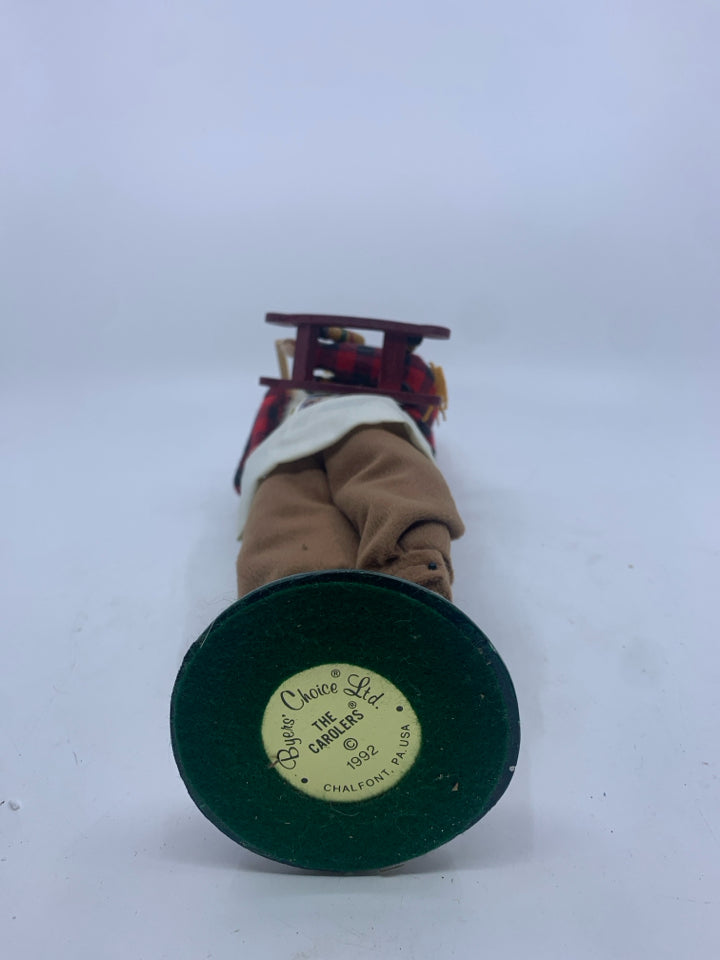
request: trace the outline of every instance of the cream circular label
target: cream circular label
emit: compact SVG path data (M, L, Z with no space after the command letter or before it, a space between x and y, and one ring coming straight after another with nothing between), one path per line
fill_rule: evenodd
M331 663L317 666L291 676L278 687L269 700L262 721L262 740L271 765L282 778L307 795L331 802L356 802L376 796L392 788L413 766L421 747L421 726L410 702L397 687L380 674L356 665Z

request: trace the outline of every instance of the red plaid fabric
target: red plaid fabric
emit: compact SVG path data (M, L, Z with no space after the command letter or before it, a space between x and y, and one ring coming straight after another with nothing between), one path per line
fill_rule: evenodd
M318 350L316 366L332 374L335 381L339 383L373 387L377 386L381 365L381 349L349 343L320 344ZM235 474L234 483L236 490L240 492L242 474L246 460L257 447L282 421L290 399L290 391L282 388L270 388L263 399ZM415 394L438 394L434 376L430 367L418 356L408 352L401 388ZM425 420L427 409L401 403L406 412L413 418L434 452L435 446L432 427L437 417L439 408L435 407Z

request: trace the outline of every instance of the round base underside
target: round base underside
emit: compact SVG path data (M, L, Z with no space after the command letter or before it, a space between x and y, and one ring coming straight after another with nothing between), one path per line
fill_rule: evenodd
M346 873L390 867L432 850L466 830L495 804L509 784L520 748L517 700L508 672L487 638L461 611L441 597L404 580L360 571L328 571L290 577L261 588L227 608L188 651L176 680L171 705L172 746L181 775L195 804L217 827L240 844L265 857L303 868Z

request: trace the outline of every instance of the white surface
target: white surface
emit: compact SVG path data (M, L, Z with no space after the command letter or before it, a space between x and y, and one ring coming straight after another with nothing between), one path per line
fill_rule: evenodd
M367 957L708 958L718 956L718 516L717 395L718 217L717 4L704 2L510 3L492 11L476 4L282 2L264 7L232 2L30 4L3 5L2 297L2 597L0 823L0 943L12 958L363 958ZM450 325L455 337L424 354L445 366L451 390L450 418L439 432L440 461L455 490L469 530L455 550L457 603L488 632L511 668L521 704L524 738L518 773L502 803L467 835L390 875L341 879L301 874L253 857L216 832L192 806L173 767L167 728L168 697L183 650L233 597L235 501L230 480L260 394L256 378L275 369L265 309L341 312Z

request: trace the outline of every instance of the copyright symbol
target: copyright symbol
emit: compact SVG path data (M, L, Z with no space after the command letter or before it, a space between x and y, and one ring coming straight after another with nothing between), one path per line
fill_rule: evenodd
M357 749L358 745L358 741L354 738L347 738L343 744L346 750L351 751Z

